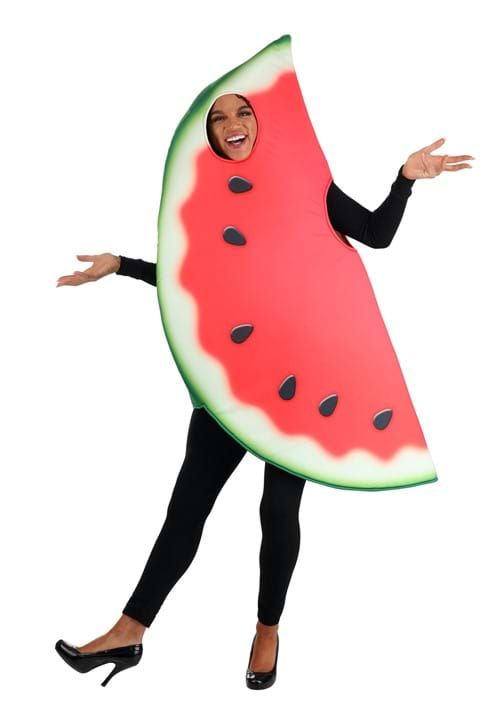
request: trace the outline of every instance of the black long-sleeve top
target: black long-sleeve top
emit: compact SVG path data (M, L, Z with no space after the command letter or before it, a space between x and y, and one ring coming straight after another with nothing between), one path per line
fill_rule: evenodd
M332 181L327 192L327 208L329 219L334 229L352 238L373 248L384 248L390 245L400 223L415 180L408 179L402 174L403 164L399 170L388 195L379 207L372 212L347 195ZM139 259L134 259L119 255L121 264L116 274L129 276L146 282L152 285L156 285L156 264Z

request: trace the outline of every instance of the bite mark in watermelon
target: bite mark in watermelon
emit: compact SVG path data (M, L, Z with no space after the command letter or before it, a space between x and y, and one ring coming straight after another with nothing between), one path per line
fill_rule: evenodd
M330 486L368 490L405 487L435 481L437 477L409 392L365 269L357 250L331 226L326 209L326 194L332 177L308 114L293 65L290 34L283 36L203 90L197 97L175 131L166 160L158 228L157 290L164 329L172 355L196 406L203 406L229 434L256 456L298 476ZM207 143L206 116L215 99L225 92L246 95L254 109L259 129L253 150L246 159L234 161L218 156Z

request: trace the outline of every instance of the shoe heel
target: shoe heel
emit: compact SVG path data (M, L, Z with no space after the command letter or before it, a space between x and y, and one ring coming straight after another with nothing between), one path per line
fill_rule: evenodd
M119 672L131 666L129 663L115 662L115 666L103 681L102 683L101 681L101 686L106 686L113 676Z
M100 666L106 664L114 663L115 667L100 685L105 686L114 675L123 670L137 665L141 659L143 651L142 643L138 643L130 645L88 653L83 653L79 651L77 647L68 643L61 639L56 642L55 648L59 655L67 664L80 673L87 673Z

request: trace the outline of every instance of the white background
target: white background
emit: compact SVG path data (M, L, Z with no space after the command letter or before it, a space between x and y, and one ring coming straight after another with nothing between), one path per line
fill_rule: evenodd
M500 652L498 561L500 492L498 346L498 151L498 33L489 2L304 2L202 3L130 2L17 2L3 2L0 19L1 96L2 378L2 697L15 696L9 710L92 711L256 711L333 711L343 714L498 713ZM164 162L174 129L200 90L286 32L292 35L295 67L313 124L336 181L345 192L373 211L383 200L407 155L444 135L443 153L475 155L474 169L417 181L391 248L380 251L355 243L368 270L439 476L436 484L385 492L346 491L306 482L301 509L301 549L281 620L278 681L265 695L247 690L243 679L257 616L259 515L264 463L248 453L219 496L192 566L170 594L144 640L144 656L139 666L116 677L104 690L99 684L112 665L82 676L67 667L53 649L58 637L81 646L106 631L116 622L138 579L164 519L170 494L183 458L191 404L164 337L154 286L115 275L81 287L56 288L57 277L89 266L76 261L76 253L113 253L156 260L156 224Z

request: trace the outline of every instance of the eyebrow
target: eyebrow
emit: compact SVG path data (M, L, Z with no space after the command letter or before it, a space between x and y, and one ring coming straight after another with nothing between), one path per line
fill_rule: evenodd
M213 110L210 112L210 116L217 113L223 114L223 111L221 110L215 109L217 110ZM250 109L252 108L248 105L242 105L238 108L237 112L238 111L243 108L247 108Z

